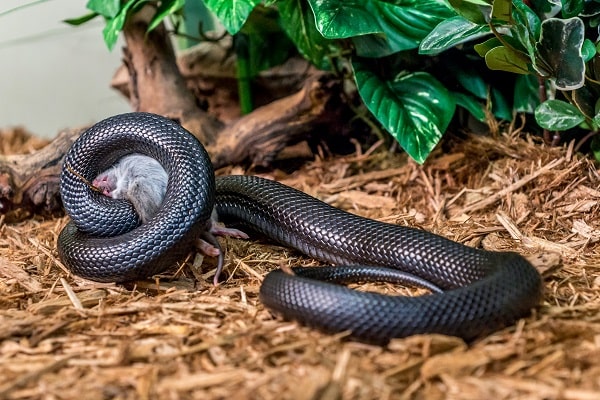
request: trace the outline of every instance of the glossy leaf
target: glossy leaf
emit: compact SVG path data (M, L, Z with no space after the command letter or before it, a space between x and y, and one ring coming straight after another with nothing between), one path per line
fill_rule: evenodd
M512 0L515 2L519 1L520 2L527 3L532 10L543 19L554 17L559 13L562 7L561 2L563 0Z
M499 70L521 74L525 74L529 73L528 64L529 59L525 54L503 46L499 46L487 52L485 56L486 65L493 70Z
M584 0L561 0L561 6L562 4L561 12L563 18L569 18L578 16L582 12L584 8L585 2Z
M79 17L67 19L63 20L63 22L73 26L78 26L83 24L95 18L101 14L95 13L97 12L93 12Z
M121 0L89 0L87 4L86 3L86 8L107 18L113 18L119 14L121 7Z
M537 77L534 75L521 75L516 78L513 102L513 109L517 112L521 112L533 114L536 108L540 103L539 90L538 92L539 83Z
M520 44L517 39L511 36L504 36L501 41L500 39L494 36L481 43L477 44L473 46L474 50L482 57L485 57L486 53L494 48L502 46L506 43L514 49L519 51L524 49Z
M281 25L300 53L314 64L321 69L329 70L331 67L329 60L329 56L333 53L339 52L338 44L332 40L326 39L322 36L316 28L314 15L306 2L302 0L282 0L277 3L281 20Z
M494 0L492 6L492 10L491 15L494 22L503 23L509 23L512 19L512 4L511 0Z
M541 30L541 20L539 16L526 4L520 0L513 0L513 13L514 21L517 26L522 26L526 28L528 33L532 35L532 39L536 42L539 38Z
M582 51L582 55L584 62L587 62L591 60L597 53L596 45L590 40L589 39L585 39L583 43L581 53Z
M464 93L456 92L451 92L454 98L457 106L459 106L465 109L476 119L481 122L486 122L486 114L484 105L474 97L470 95Z
M422 39L426 37L440 22L456 14L446 6L443 0L405 0L396 4L380 1L369 2L369 11L377 17L380 33L352 37L358 56L369 57L383 57L401 51L417 48Z
M466 19L474 23L483 25L487 24L487 16L489 16L491 12L491 5L487 2L483 0L449 0L450 5L452 6L457 13Z
M539 38L541 29L541 20L535 12L520 0L513 0L513 13L514 23L510 29L513 37L517 40L518 46L515 46L514 42L510 42L513 47L517 50L526 52L529 58L529 61L535 69L536 55L535 45ZM506 40L510 37L506 36Z
M243 34L247 36L249 55L248 76L256 76L259 72L281 64L293 54L295 53L295 46L283 29L279 22L279 13L273 8L268 8L260 4L252 12L238 35ZM236 40L236 47L238 43Z
M552 99L553 100L548 100L538 106L535 111L535 118L538 125L545 129L552 130L563 131L575 127L584 121L584 116L576 107L566 102L560 100Z
M599 113L595 115L592 121L593 125L592 129L596 130L600 129L600 113Z
M594 27L598 26L596 18L600 15L600 3L596 1L592 2L585 2L584 6L584 10L581 12L580 17L590 18L588 21L589 26Z
M570 102L577 107L582 114L590 119L593 119L597 113L596 108L598 98L597 91L591 90L589 86L584 86L580 88L571 92L571 97Z
M185 0L169 0L167 1L163 0L157 9L155 14L151 20L148 26L147 31L151 31L157 27L166 17L177 12L182 9L185 4Z
M260 3L260 0L204 0L205 5L212 11L230 34L236 34L242 27L255 6Z
M122 7L113 19L107 19L107 23L103 31L104 40L109 50L113 50L112 49L116 43L119 34L122 30L128 14L138 3L143 3L143 0L128 0Z
M378 15L374 13L372 8L373 1L349 0L308 0L315 17L317 30L326 38L331 39L336 39L345 38L373 33L382 33L382 29L379 24L378 19Z
M474 45L474 49L477 53L480 56L484 58L487 53L488 52L494 48L502 46L502 41L496 37L494 36L481 43Z
M513 112L512 108L502 93L496 87L492 87L490 92L491 96L491 110L493 115L499 119L509 121L513 119Z
M480 99L485 100L488 98L489 85L484 80L479 70L471 65L460 65L458 66L452 66L450 70L463 88L464 88L470 93Z
M584 39L584 24L582 20L578 18L572 18L565 20L555 18L551 18L542 22L540 40L536 45L536 49L539 56L539 61L543 62L545 72L549 73L549 77L554 79L556 87L560 90L573 90L582 86L584 82L585 65L581 51Z
M428 155L439 141L447 127L454 113L456 104L454 98L442 84L429 74L422 72L411 73L389 81L383 80L360 62L355 61L352 63L359 93L366 106L409 155L419 163L423 163Z
M455 16L444 21L437 25L422 41L419 47L419 54L437 54L461 43L488 35L491 31L488 25L478 25L468 20L461 16Z

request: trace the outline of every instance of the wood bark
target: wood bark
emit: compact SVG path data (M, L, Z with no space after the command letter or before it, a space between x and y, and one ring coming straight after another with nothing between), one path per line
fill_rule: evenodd
M197 137L206 147L216 168L231 164L250 163L267 167L286 146L306 140L310 141L315 138L309 134L319 127L326 127L318 131L335 132L339 124L341 103L340 98L341 86L339 82L322 73L311 73L298 92L274 101L226 125L201 108L178 68L174 51L164 26L159 27L150 33L146 32L148 17L141 13L127 22L124 31L127 46L124 50L124 61L129 77L127 85L132 110L156 113L175 120ZM0 156L0 215L18 208L36 212L60 210L59 187L60 169L65 155L71 145L81 134L83 130L70 130L61 133L46 147L33 154L25 156Z
M0 156L0 214L6 214L18 209L26 210L26 215L30 212L52 212L60 208L61 204L58 192L61 167L67 150L83 130L67 130L62 132L51 142L43 148L30 155L20 155Z

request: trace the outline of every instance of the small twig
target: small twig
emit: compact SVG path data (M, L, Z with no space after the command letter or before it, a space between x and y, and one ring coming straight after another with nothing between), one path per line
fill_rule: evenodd
M1 388L0 389L0 398L7 398L9 394L15 390L26 386L30 383L38 380L43 375L59 370L66 366L69 360L75 357L75 355L69 355L58 359L42 367L27 373L23 374L10 382Z
M60 280L62 285L65 290L65 291L71 302L76 310L83 310L84 308L80 300L75 293L72 288L65 279L61 277Z
M592 131L587 134L581 139L578 141L574 148L574 152L578 152L585 142L586 142L591 138L597 134L598 134L598 131L596 130L594 131Z
M507 194L512 192L520 188L526 184L559 165L564 161L564 157L555 160L536 171L524 177L518 181L501 190L495 194L480 201L470 204L463 208L462 213L466 213L485 208L486 207L498 201Z
M78 178L86 185L92 189L92 190L97 192L101 192L101 189L97 188L84 177L79 173L72 168L69 163L65 163L65 166L68 171L73 174Z

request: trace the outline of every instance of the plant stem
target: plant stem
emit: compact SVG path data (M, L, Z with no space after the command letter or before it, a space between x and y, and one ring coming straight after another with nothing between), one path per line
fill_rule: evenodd
M540 104L545 102L547 99L547 94L545 82L545 78L538 75L538 95L540 100ZM548 144L554 144L554 140L556 139L556 134L555 137L551 137L550 131L544 128L543 133L544 142ZM560 136L557 138L560 139Z
M250 53L249 49L251 37L243 33L237 33L234 37L234 47L237 58L237 71L238 93L241 111L244 115L249 113L253 110L250 76Z
M591 131L582 138L575 144L574 149L575 152L578 152L585 142L592 138L594 136L598 134L598 131Z

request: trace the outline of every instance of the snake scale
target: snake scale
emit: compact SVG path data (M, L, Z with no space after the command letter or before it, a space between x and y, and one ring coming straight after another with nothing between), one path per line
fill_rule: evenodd
M119 282L149 277L166 269L188 253L194 240L210 226L211 213L214 206L222 222L233 222L313 257L339 265L335 267L293 268L294 275L276 269L265 276L260 289L260 298L266 307L284 316L329 332L349 331L352 338L385 345L392 338L422 333L441 333L469 339L513 323L538 305L543 290L540 274L519 254L508 252L493 252L472 248L422 230L374 221L339 210L300 191L270 180L249 176L231 176L215 178L213 168L206 151L196 138L175 122L156 115L145 113L130 113L115 116L100 122L83 133L68 151L62 170L60 191L65 208L71 219L60 235L57 244L61 260L75 274L96 281ZM132 152L140 153L156 158L169 174L166 196L158 212L147 224L140 224L133 208L127 201L112 199L95 192L87 183L121 157ZM414 275L416 283L429 282L434 289L432 294L414 297L394 296L353 290L339 283L363 281L403 281Z

